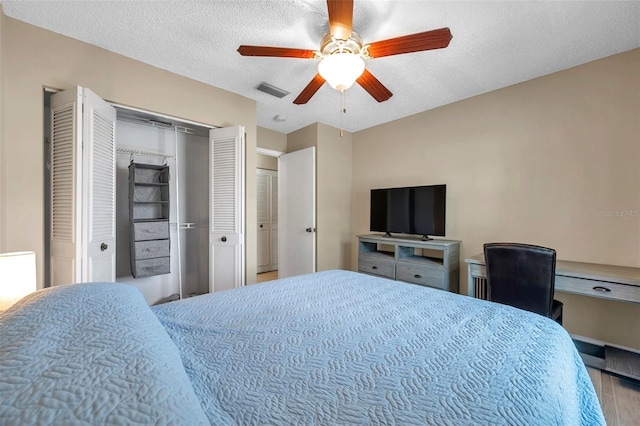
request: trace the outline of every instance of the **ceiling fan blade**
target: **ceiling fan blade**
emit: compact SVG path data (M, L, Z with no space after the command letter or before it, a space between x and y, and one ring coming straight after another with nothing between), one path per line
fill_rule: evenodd
M311 81L303 90L294 101L293 103L298 105L302 104L306 104L310 99L320 88L325 82L325 79L318 73Z
M327 0L328 13L329 17L329 26L330 32L334 38L342 40L347 40L351 37L353 16L353 0Z
M449 28L440 28L442 29L433 30L371 43L368 48L370 57L375 58L394 55L436 49L447 47L452 37Z
M298 58L311 59L315 58L315 52L312 50L289 48L262 46L254 46L242 45L238 48L238 52L243 56L279 57Z
M359 85L363 87L369 94L379 102L387 101L393 95L372 73L365 69L363 73L356 81Z

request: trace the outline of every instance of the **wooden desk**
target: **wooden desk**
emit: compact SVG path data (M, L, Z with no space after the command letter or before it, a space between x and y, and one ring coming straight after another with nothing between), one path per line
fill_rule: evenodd
M640 303L640 268L595 264L556 260L556 270L555 291L570 293L611 300L633 303ZM624 377L640 381L640 352L634 349L627 348L575 335L571 335L586 365L597 368ZM485 262L483 253L464 259L468 266L468 296L487 300L487 286Z
M596 264L557 260L556 267L555 291L570 293L618 301L634 303L640 303L640 268ZM487 299L486 271L483 253L464 259L468 266L468 296Z

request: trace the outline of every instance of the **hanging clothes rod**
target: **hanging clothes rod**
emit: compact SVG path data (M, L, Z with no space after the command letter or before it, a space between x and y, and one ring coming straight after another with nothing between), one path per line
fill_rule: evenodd
M121 147L117 147L116 152L120 154L133 155L145 156L163 158L171 158L172 160L176 156L168 154L156 152L146 151L130 148Z

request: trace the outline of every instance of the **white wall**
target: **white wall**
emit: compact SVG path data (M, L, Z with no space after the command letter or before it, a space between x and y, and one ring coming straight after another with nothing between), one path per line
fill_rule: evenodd
M116 162L116 281L131 284L139 288L149 304L153 304L171 295L180 293L180 272L182 276L182 288L184 296L192 294L208 292L209 270L208 218L209 210L208 200L209 178L209 142L207 137L190 134L118 120L116 124L116 147L166 154L166 159L162 157L117 152ZM166 274L135 279L131 274L130 251L129 204L129 165L132 159L137 163L152 164L161 164L165 161L169 165L170 213L170 274ZM178 229L177 222L197 224L194 228Z
M177 230L175 226L170 226L170 274L166 274L142 278L134 278L131 273L130 252L129 207L129 166L132 157L128 154L117 153L116 158L116 281L131 284L140 289L148 303L152 304L163 298L173 294L179 294L179 288ZM177 190L175 175L176 168L175 153L175 134L173 130L135 124L125 121L118 120L116 124L116 148L124 147L166 154L170 172L169 190L170 208L169 223L175 223L177 210ZM148 164L163 164L163 158L138 155L133 157L133 162Z

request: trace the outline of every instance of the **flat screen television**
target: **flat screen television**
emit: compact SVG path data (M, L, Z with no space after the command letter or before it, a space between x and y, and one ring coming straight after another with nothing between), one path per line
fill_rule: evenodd
M424 239L430 239L429 236L445 236L446 198L446 184L438 185L376 189L371 189L370 230L376 232L383 232L388 235L392 233L413 234L422 235Z

